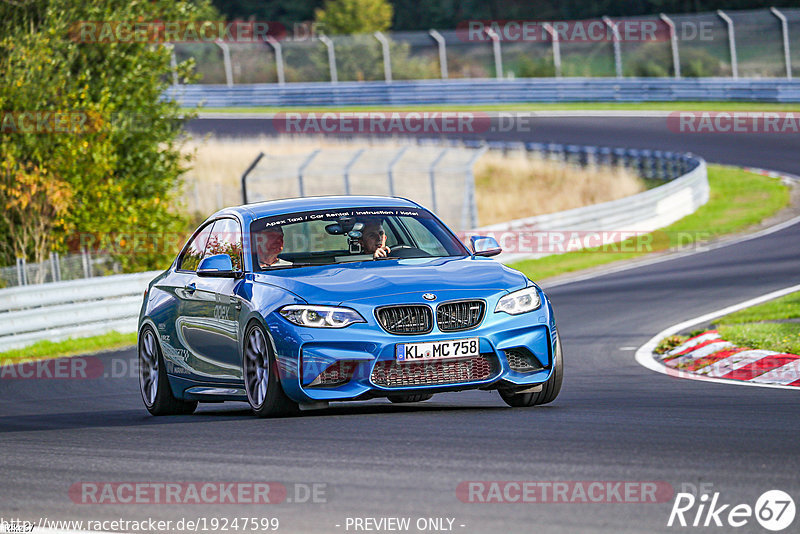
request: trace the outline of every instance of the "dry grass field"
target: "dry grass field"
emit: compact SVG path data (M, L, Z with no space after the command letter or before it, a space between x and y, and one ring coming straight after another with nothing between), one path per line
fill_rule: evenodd
M629 170L601 167L580 168L572 165L530 156L523 152L504 154L489 151L479 159L474 167L479 224L484 225L574 208L628 196L644 190L645 184ZM241 204L241 176L259 152L264 151L273 156L299 159L315 149L351 151L372 146L366 142L348 142L324 139L288 138L253 138L237 139L213 138L189 141L184 150L195 155L193 167L184 177L184 201L190 213L205 216L222 207ZM402 146L399 142L389 141L378 145L384 150ZM266 161L267 170L271 163Z

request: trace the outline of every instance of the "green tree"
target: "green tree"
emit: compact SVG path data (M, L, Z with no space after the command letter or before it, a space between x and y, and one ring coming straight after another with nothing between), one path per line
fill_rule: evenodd
M327 0L322 9L317 9L315 13L316 20L322 27L327 34L346 34L369 33L388 30L391 26L393 11L392 5L386 0Z
M23 176L40 181L57 180L70 194L69 206L45 230L44 247L63 250L69 245L99 246L104 235L155 235L137 250L114 248L125 270L163 267L175 252L160 245L160 234L185 232L185 221L176 206L178 184L188 162L180 154L183 115L177 103L161 99L171 80L170 53L166 46L143 39L120 39L115 42L95 42L75 36L75 25L81 21L137 22L219 19L206 0L134 2L115 0L76 2L70 0L34 0L27 2L0 2L0 70L4 79L0 89L0 107L6 120L0 133L0 160L5 176ZM0 261L13 262L12 254L22 254L35 259L42 251L30 244L21 252L12 235L3 234ZM17 120L26 113L38 117L66 117L79 123L68 129L58 128L45 121L27 130ZM190 78L192 62L184 62L177 68L184 81ZM18 214L23 220L38 209L32 201ZM11 233L16 231L6 222L3 226Z

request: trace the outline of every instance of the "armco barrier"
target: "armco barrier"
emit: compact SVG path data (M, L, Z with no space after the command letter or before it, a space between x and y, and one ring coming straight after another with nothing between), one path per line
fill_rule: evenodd
M565 211L516 220L475 229L468 234L473 235L487 234L502 238L505 232L518 236L522 232L579 233L649 232L666 226L692 213L708 201L710 193L705 162L702 158L688 154L676 154L645 150L603 149L588 147L530 144L526 148L543 152L560 150L568 160L570 156L588 159L600 153L612 158L617 157L615 164L623 164L638 170L641 177L669 180L664 185L624 198ZM518 250L511 253L504 253L496 258L504 263L549 255L544 252Z
M168 87L165 96L189 107L200 105L213 108L264 106L276 107L323 106L458 104L513 102L563 102L586 101L629 102L654 101L719 101L800 102L800 80L774 79L686 78L681 79L659 78L527 78L510 80L482 79L431 80L398 82L327 82L275 84L252 84L229 87L225 85L181 85Z
M101 334L112 331L124 333L136 331L139 311L145 288L159 272L147 272L134 274L116 275L71 281L22 286L0 290L0 352L23 347L41 340L57 341L69 338Z

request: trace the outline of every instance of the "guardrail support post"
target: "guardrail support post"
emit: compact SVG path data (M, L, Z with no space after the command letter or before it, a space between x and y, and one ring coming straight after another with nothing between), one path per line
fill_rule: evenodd
M491 28L486 28L485 33L492 41L496 74L496 79L503 79L504 75L503 72L502 53L499 35Z
M681 78L680 63L677 34L675 25L669 17L662 12L660 15L661 20L667 25L669 29L674 73L674 77L677 79Z
M562 75L560 48L560 42L558 34L550 23L544 23L543 27L550 37L552 44L552 49L555 72L555 77L560 78Z
M392 83L392 71L390 50L389 41L382 32L378 31L374 33L375 38L380 42L382 49L385 81L388 83Z
M399 150L388 164L387 172L387 176L389 192L389 196L395 196L394 181L394 166L397 164L409 147L405 146L400 149Z
M276 68L278 83L280 85L284 85L285 83L284 63L282 53L282 47L279 41L271 36L267 36L265 40L273 49L275 54Z
M338 74L335 55L335 50L333 41L330 38L323 34L320 34L319 38L322 43L326 46L327 50L331 83L338 83Z
M616 76L618 78L622 78L622 63L621 58L620 35L616 24L607 16L603 16L602 19L605 24L611 29L615 64Z
M357 161L365 151L365 149L359 149L354 155L351 159L346 165L344 169L344 181L345 195L351 195L349 177L350 171L352 167Z
M448 79L448 69L446 51L446 42L443 36L435 29L429 30L429 35L437 42L441 75L441 79Z
M732 78L738 78L738 65L734 24L731 18L722 10L717 10L718 16L727 24L729 46L732 72Z
M429 170L429 177L431 190L432 202L432 208L434 212L437 212L436 188L435 171L436 167L445 156L449 150L449 148L444 148L438 155L431 164Z
M226 81L228 88L233 87L233 78L231 61L230 52L228 45L224 41L220 40L216 40L215 43L222 50L223 54L224 67L225 71Z
M246 181L248 176L257 165L260 161L265 155L263 152L260 152L253 161L244 172L242 175L241 180L242 196L243 204L248 204L247 184Z
M308 167L313 160L321 151L321 149L315 149L303 162L298 169L298 181L299 197L304 197L304 181L303 181L305 169Z
M792 80L792 72L790 50L789 31L787 18L776 8L771 6L770 11L778 18L781 23L785 66L787 79Z

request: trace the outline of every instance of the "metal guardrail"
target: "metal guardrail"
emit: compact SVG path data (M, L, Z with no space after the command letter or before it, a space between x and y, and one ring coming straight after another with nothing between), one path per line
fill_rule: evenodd
M615 237L622 239L625 232L646 233L666 226L692 213L708 201L710 192L705 160L695 155L648 150L616 149L568 145L548 145L528 142L525 149L555 156L583 165L596 163L626 166L635 170L644 178L666 180L665 184L638 194L616 200L569 210L501 223L472 230L466 235L492 235L503 245L503 236L512 233L517 238L524 233L558 233L560 238L573 233L585 235L589 233L618 233ZM549 252L535 251L505 252L496 258L504 263L546 256ZM495 149L509 149L508 144L496 143ZM619 241L615 238L604 243Z
M410 81L387 83L383 81L330 83L324 82L281 84L253 84L229 87L225 85L181 85L168 88L164 97L176 100L184 106L192 107L200 105L213 108L266 106L271 107L383 105L465 104L499 102L564 102L587 101L616 102L665 101L717 101L800 102L800 80L775 79L685 78L680 79L636 78L566 78L554 79L539 78L509 80L479 79Z
M16 287L0 291L0 352L24 347L41 340L57 341L73 337L79 337L115 331L123 333L136 331L143 292L158 272L147 272L133 274L115 275L78 280Z

